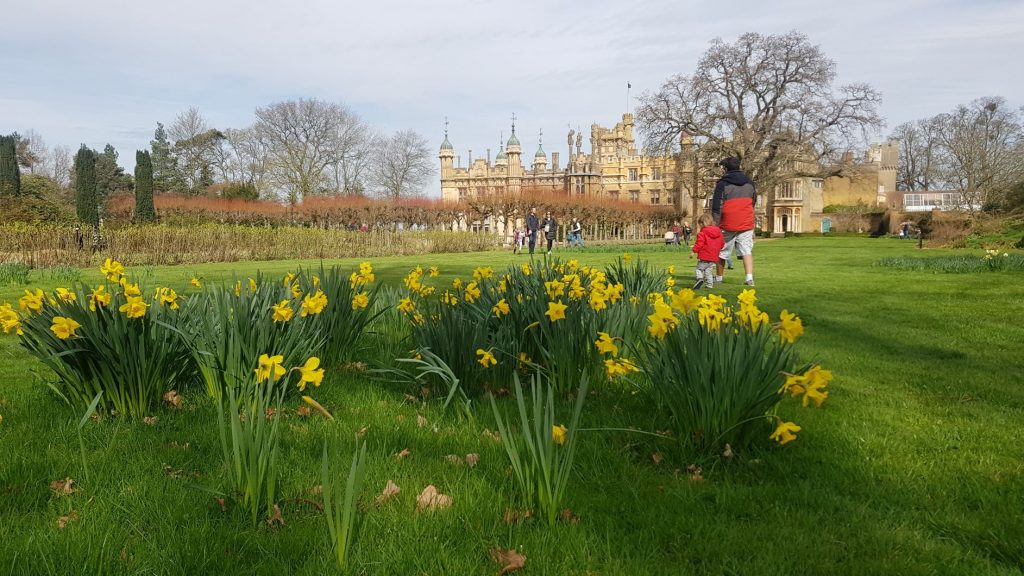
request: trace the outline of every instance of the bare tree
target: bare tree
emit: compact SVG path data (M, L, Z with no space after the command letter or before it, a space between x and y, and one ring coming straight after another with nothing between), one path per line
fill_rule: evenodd
M835 64L803 34L795 31L782 35L743 34L732 44L716 39L701 59L693 76L677 75L669 78L659 90L642 94L637 111L638 125L652 149L678 148L681 136L691 135L704 154L733 155L740 157L745 171L755 180L761 190L773 190L776 184L797 176L825 177L842 173L841 155L868 140L869 132L880 128L883 123L877 111L880 95L867 84L852 84L834 88Z
M48 160L49 154L49 150L41 135L33 129L30 129L23 134L15 133L16 156L19 165L31 174L36 174L43 171Z
M214 166L216 159L216 151L224 135L219 131L208 126L207 122L196 107L190 107L179 115L167 131L174 144L173 151L178 160L179 171L189 191L196 192L212 183Z
M937 185L942 186L941 167L943 163L943 154L940 125L934 117L901 124L894 129L889 138L898 142L899 148L899 156L897 168L897 189L905 191L918 190L929 190Z
M945 155L942 171L945 182L960 191L962 208L973 212L992 201L997 200L996 196L1024 179L1024 157L1021 152L1024 145L1020 111L1007 107L1005 99L998 97L979 98L968 105L960 105L950 113L942 114L934 118Z
M224 131L225 139L218 148L218 164L220 168L222 177L227 181L245 183L253 185L261 196L271 195L271 184L268 180L270 169L270 145L253 127L241 129L229 129Z
M253 130L269 145L271 173L276 184L284 190L290 202L294 204L307 196L331 192L333 183L328 171L339 164L343 153L338 149L348 128L361 122L346 106L313 99L301 99L275 103L263 108L258 108L255 113L257 120Z
M370 179L380 196L396 199L420 194L434 173L433 155L429 143L425 137L411 130L404 130L380 139L370 167Z
M336 153L336 162L330 168L333 178L335 190L346 195L360 195L365 192L366 184L366 172L369 166L377 138L369 126L354 114L349 120L341 125L335 137L334 146Z
M61 145L53 148L49 156L49 160L46 166L46 174L56 183L62 188L66 188L70 186L71 182L71 173L73 165L74 155L71 148L66 146Z

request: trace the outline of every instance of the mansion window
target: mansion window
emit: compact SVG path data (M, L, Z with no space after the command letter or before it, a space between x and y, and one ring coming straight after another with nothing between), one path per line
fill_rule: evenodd
M798 184L793 181L788 181L781 185L778 191L777 198L780 199L787 199L794 200L800 198Z
M655 167L653 169L652 167L651 179L654 180L661 180L662 178L662 172L661 168Z
M628 171L628 180L631 181L637 181L638 179L638 169L634 168L629 168Z
M585 189L584 178L580 177L576 177L575 182L575 190L576 194L581 195L585 193Z
M639 202L639 190L631 190L630 193L630 197L631 203L635 204Z
M823 180L821 179L815 179L811 182L813 182L813 187L816 189L822 189L823 187Z
M652 192L650 197L650 201L652 205L659 205L661 202L661 197L660 192Z
M460 200L464 200L467 196L467 192L466 188L459 188L458 191L459 198Z

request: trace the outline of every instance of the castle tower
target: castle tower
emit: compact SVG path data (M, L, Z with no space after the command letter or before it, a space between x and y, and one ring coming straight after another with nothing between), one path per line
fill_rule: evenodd
M508 156L506 152L505 147L502 145L503 135L499 139L498 153L495 159L494 167L503 166L508 166Z
M533 165L534 173L546 171L547 167L547 158L542 146L542 129L539 133L538 145L538 149L534 156Z
M523 167L521 159L521 145L515 133L515 115L512 116L512 132L510 137L506 144L506 150L508 157L509 175L517 177L522 175L523 171Z
M454 157L454 148L448 139L447 118L445 122L444 139L440 147L439 156L441 167L440 176L443 200L458 201L458 188L453 185L452 179L454 175L453 163Z

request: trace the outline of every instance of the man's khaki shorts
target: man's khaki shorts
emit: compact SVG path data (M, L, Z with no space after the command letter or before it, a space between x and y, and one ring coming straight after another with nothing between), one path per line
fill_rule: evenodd
M723 260L729 259L734 249L738 258L748 255L752 255L752 251L754 242L754 234L753 230L743 231L739 232L723 230L724 245L719 257Z

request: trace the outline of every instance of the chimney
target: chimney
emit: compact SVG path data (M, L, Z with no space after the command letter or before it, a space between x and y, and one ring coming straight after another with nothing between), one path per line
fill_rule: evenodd
M552 164L551 165L551 171L556 173L559 169L559 152L555 151L557 152L552 152L551 157Z
M490 148L487 148L487 165L490 166L491 164L491 152Z
M468 155L468 166L471 167L473 162L472 151L470 148Z

